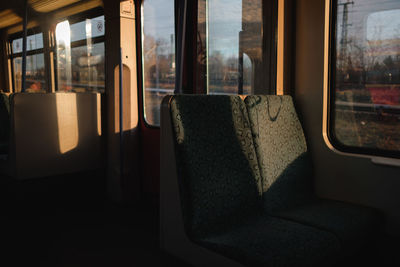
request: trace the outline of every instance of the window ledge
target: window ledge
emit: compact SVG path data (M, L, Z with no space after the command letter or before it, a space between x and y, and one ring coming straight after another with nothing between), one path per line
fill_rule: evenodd
M400 167L400 159L391 158L381 157L372 157L371 159L372 163L382 165L392 166L396 167Z

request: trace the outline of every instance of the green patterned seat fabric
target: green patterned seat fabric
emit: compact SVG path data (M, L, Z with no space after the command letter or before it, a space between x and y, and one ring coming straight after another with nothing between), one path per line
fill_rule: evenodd
M178 170L178 181L180 188L185 228L188 235L193 239L200 238L213 233L217 233L240 224L246 217L261 209L260 196L258 185L261 181L246 108L243 101L237 96L176 95L172 97L170 104L172 124L174 128L175 138L176 157Z
M263 197L265 209L270 212L278 211L293 207L298 204L302 204L313 200L313 194L312 171L311 161L307 152L307 147L305 137L290 96L277 96L248 96L245 100L251 124L256 151L260 166L260 170L263 183Z
M247 266L332 266L341 259L341 246L339 241L336 236L329 232L320 230L316 228L278 218L266 216L257 216L249 219L239 227L230 230L211 237L207 237L198 241L199 244L242 263Z
M10 104L8 95L1 93L0 94L0 154L6 154L8 153L8 149L10 125Z
M372 240L376 237L377 231L382 224L381 215L375 210L370 208L337 201L327 200L321 199L310 204L275 213L279 217L302 223L324 230L328 231L336 235L341 242L346 256L351 256L361 251L366 244L370 244Z
M366 241L372 238L380 222L380 215L373 209L345 203L318 199L315 195L313 188L311 160L308 155L306 143L303 131L290 96L248 96L245 101L249 114L257 155L259 159L261 173L263 181L263 201L264 209L271 215L287 219L328 231L334 234L341 240L344 250L350 254L363 246Z

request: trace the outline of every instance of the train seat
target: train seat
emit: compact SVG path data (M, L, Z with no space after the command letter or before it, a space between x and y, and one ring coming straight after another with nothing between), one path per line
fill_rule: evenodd
M9 95L4 93L0 92L0 155L3 156L8 154L9 141L10 121L10 108Z
M227 228L226 222L240 223L242 217L251 216L260 204L257 184L261 183L257 160L245 107L243 102L238 97L218 96L174 96L171 102L171 110L172 122L174 127L177 153L176 157L182 190L185 219L185 225L191 237L196 238L204 236L211 232L219 232ZM208 134L212 128L212 135Z
M341 255L341 246L338 238L330 232L292 221L270 216L262 210L262 183L246 107L239 96L196 96L179 95L164 99L162 110L162 129L160 217L161 247L169 252L198 265L215 264L219 261L221 266L235 266L226 262L230 259L245 265L267 265L278 266L285 265L308 266L328 265ZM226 257L224 262L220 257Z
M247 266L330 266L335 264L338 259L342 258L342 251L340 242L332 233L309 226L291 221L270 216L262 214L249 218L238 226L230 228L224 231L193 240L203 246L235 260Z
M102 165L101 134L100 94L87 93L15 93L10 95L9 101L9 122L10 128L7 132L9 136L9 142L8 157L0 162L0 173L20 180L97 169Z
M262 181L262 194L264 210L271 215L308 225L329 231L339 238L347 256L361 251L364 246L373 240L382 221L379 213L374 209L348 203L318 198L314 192L312 162L307 148L306 139L290 96L248 96L245 100L251 124Z

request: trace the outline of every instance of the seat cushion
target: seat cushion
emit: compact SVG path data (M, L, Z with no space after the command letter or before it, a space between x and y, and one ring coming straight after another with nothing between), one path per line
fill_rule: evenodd
M339 259L341 251L340 243L336 236L328 232L294 222L267 216L259 216L249 219L240 226L217 235L211 236L197 240L195 242L209 249L233 259L248 266L328 266L332 265Z
M330 232L336 235L341 242L343 248L346 255L349 256L360 251L364 246L374 240L377 231L382 223L380 214L374 209L358 205L336 201L319 199L311 203L307 203L306 205L274 213L275 216L297 222Z
M256 210L261 209L260 200L259 184L261 180L258 168L258 163L251 134L246 108L240 97L236 96L176 95L170 100L171 112L171 118L174 129L178 178L186 232L190 237L203 236L211 232L217 233L224 229L241 223L241 220Z

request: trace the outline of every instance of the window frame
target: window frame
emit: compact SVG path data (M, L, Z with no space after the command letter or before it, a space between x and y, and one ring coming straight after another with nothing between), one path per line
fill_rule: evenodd
M57 38L55 30L57 25L61 22L68 20L70 25L84 21L86 19L92 19L103 15L105 20L105 12L103 7L97 7L92 9L65 17L55 19L53 30L52 28L52 33L54 37L54 43L51 47L51 50L54 54L53 60L54 72L54 82L55 80L54 89L55 92L65 92L58 90L58 77L57 46L56 44ZM92 38L92 44L104 43L104 56L105 72L107 72L106 65L107 67L106 46L106 32L104 35ZM82 39L84 40L71 41L71 49L76 47L87 46L87 39ZM100 94L105 94L105 91L102 93Z
M270 0L268 1L260 1L264 3L261 7L261 16L262 20L261 25L261 47L262 51L261 58L262 65L264 69L263 82L263 88L252 88L252 94L266 94L275 95L278 93L277 84L278 58L278 7L280 0ZM238 88L237 95L243 95L243 70L239 70L243 65L239 68L238 72L241 72L239 76ZM204 82L205 88L204 93L209 93L209 82L207 77L205 77ZM208 38L207 33L208 30L204 29L205 33L205 40L203 40L206 48L207 49ZM205 18L206 19L205 28L208 28L209 21L207 21L209 15L207 14ZM204 76L208 75L207 63L205 67L205 73L200 73ZM204 2L203 4L207 7L207 0L198 0L195 2ZM208 51L206 51L206 56L208 57ZM242 59L237 58L243 62L243 56Z
M144 71L143 48L143 7L145 0L139 0L137 4L138 8L135 9L137 10L136 14L137 28L136 26L137 54L138 83L139 99L139 105L141 113L141 118L145 127L149 129L160 129L160 125L154 125L149 123L146 118L145 97L146 91L145 93L146 86L145 88ZM175 71L178 72L178 56L177 52L178 48L177 45L178 41L177 22L177 17L178 11L177 4L177 0L174 0L174 13L175 51ZM173 94L175 94L178 75L179 74L175 73L175 86Z
M12 88L11 88L13 93L16 93L16 87L14 75L15 72L14 67L14 59L19 57L23 58L23 51L16 53L14 53L13 48L13 41L18 39L23 38L23 32L18 32L8 36L8 41L7 41L9 48L9 52L8 59L10 60L11 70L12 84ZM38 49L34 49L27 51L26 52L26 57L41 54L45 57L45 47L44 36L46 32L42 30L39 26L31 28L27 29L27 37L33 35L37 34L42 33L43 43L43 47ZM47 84L46 90L47 92L49 86L46 80L46 86ZM45 66L46 69L46 62L44 62Z
M46 53L53 53L54 55L53 59L54 87L54 92L58 92L57 67L57 54L55 42L56 42L56 38L55 29L57 24L65 20L69 21L71 25L85 20L86 19L90 19L101 16L105 16L104 8L99 6L92 9L65 17L60 17L54 20L49 30L43 29L39 26L34 27L27 29L27 36L34 35L42 32L43 40L43 46L42 48L26 51L26 56L30 56L34 55L43 54L45 62L45 68L51 68L51 66L46 66L48 62L46 62ZM23 56L23 52L13 53L13 47L12 42L17 39L23 38L23 31L11 34L7 38L8 53L7 57L10 61L10 69L12 88L10 88L12 92L16 93L16 87L14 75L15 72L14 67L14 59ZM105 35L92 38L92 44L104 43L104 50L106 55L106 35ZM71 42L71 48L88 45L87 39ZM45 38L45 34L49 34L53 37L49 44L49 47L46 47ZM46 92L50 92L50 85L46 79ZM104 55L105 72L107 72L107 57Z
M197 60L198 44L208 41L199 39L198 20L198 6L200 1L208 1L206 0L197 0L193 1L187 0L187 11L186 22L185 22L177 16L183 14L183 6L179 0L174 0L174 10L175 16L174 20L175 26L175 57L176 71L178 72L180 68L183 68L182 87L182 93L187 94L204 94L208 92L207 75L207 65L203 66L206 70L203 70ZM262 41L262 46L263 50L262 57L264 63L268 65L268 69L265 88L269 88L267 94L278 94L277 86L278 44L278 6L279 0L271 0L266 7L262 8L261 14L263 18L262 25L263 30ZM138 8L136 13L137 21L137 26L136 30L137 34L141 38L137 38L137 47L138 84L139 96L141 108L141 119L146 128L160 129L160 125L152 125L148 123L146 119L145 102L145 93L143 61L142 57L143 47L143 18L142 13L144 0L137 1ZM182 40L178 39L183 37L178 26L179 23L186 23L186 30L183 52L177 50L181 47ZM176 85L178 81L178 73L176 73ZM181 54L184 55L184 59L180 60ZM183 66L180 65L182 61Z
M326 3L328 11L324 13L329 18L325 21L329 24L325 30L328 30L328 45L324 48L328 50L328 55L325 59L327 64L326 68L327 74L325 78L326 90L324 98L326 105L324 108L324 120L325 120L323 133L326 143L333 149L340 153L344 153L349 155L372 158L380 157L400 159L400 151L366 147L360 147L345 145L339 141L335 133L335 114L336 72L336 52L337 48L336 44L337 28L337 22L338 0L330 0Z

